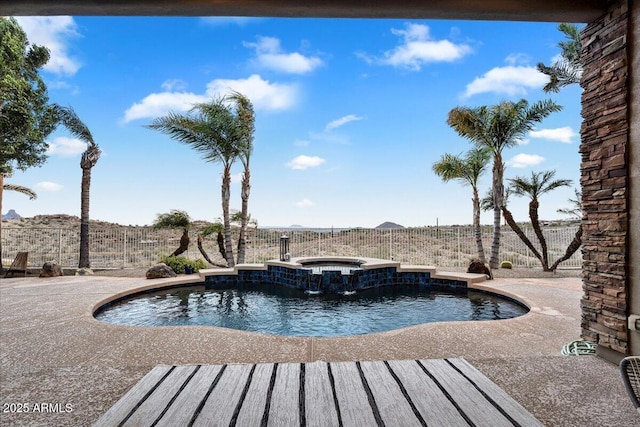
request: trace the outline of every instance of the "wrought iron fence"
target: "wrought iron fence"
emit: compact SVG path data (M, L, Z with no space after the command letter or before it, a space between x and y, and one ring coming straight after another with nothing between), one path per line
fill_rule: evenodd
M443 267L465 267L477 254L475 235L471 226L443 226L395 229L367 229L363 228L335 229L331 228L313 229L291 228L287 229L249 228L247 239L246 262L258 263L279 257L279 239L282 234L289 236L291 256L331 255L391 259L407 264L432 265ZM90 232L90 259L92 268L114 268L145 267L157 263L162 257L170 254L178 247L181 235L181 230L154 230L149 227L113 227L105 228L91 227ZM79 229L53 228L2 228L2 244L4 265L9 264L18 251L29 251L29 266L40 266L45 262L53 262L66 267L78 266L79 248ZM514 232L507 227L502 227L500 261L511 261L515 267L539 267L540 263ZM544 233L547 240L550 263L562 256L577 231L577 226L546 227ZM203 248L214 262L225 264L214 237L204 239ZM579 268L582 264L581 251L577 251L570 259L560 264L560 268ZM483 227L482 232L485 255L489 258L492 235L492 227ZM183 255L194 259L203 258L195 243L196 237L192 232L190 249ZM531 227L523 227L524 232L532 242L538 242ZM232 237L236 243L238 236L234 233Z

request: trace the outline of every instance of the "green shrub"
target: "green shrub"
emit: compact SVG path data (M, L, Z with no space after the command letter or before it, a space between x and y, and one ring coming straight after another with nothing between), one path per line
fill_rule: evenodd
M193 272L197 272L201 269L207 268L205 263L202 259L190 260L183 256L165 256L160 260L171 268L176 274L181 274L185 273L185 267L190 267Z
M500 268L505 269L512 269L513 267L513 266L512 262L508 261L504 261L500 263Z

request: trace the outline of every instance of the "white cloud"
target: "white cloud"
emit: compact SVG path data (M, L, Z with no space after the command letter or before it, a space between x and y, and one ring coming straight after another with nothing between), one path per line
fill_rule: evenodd
M545 158L541 156L533 154L526 154L522 153L515 156L506 162L507 166L515 168L524 168L537 165L543 162Z
M161 88L168 92L177 91L185 91L187 86L186 82L180 79L171 79L167 80L161 84Z
M138 119L159 117L165 115L170 111L185 112L191 109L194 104L207 102L214 98L222 97L232 91L237 91L247 96L252 102L256 109L267 110L284 110L290 108L296 103L298 96L298 90L295 85L287 84L271 83L255 74L246 79L217 79L208 83L205 94L201 95L196 93L172 90L186 87L186 83L177 79L165 81L162 85L165 91L148 95L139 102L134 103L125 113L124 123Z
M298 94L298 88L292 84L272 83L264 79L256 73L247 78L234 80L230 79L218 79L214 80L208 84L206 93L209 97L218 96L222 96L232 91L236 91L242 93L250 99L256 109L271 110L285 110L293 106L297 102Z
M357 55L369 63L376 63L409 69L415 71L419 71L423 65L435 62L451 62L459 59L472 52L472 48L468 45L464 44L457 44L448 40L436 40L431 37L428 26L420 24L405 24L405 29L392 29L391 32L403 39L402 43L393 49L385 52L382 56L377 58L361 53Z
M332 121L326 125L325 130L326 131L330 131L346 124L353 121L357 121L362 120L362 117L357 116L352 114L348 115Z
M53 192L59 191L63 189L63 185L58 184L53 182L44 181L42 182L38 182L35 186L37 190Z
M480 77L475 78L472 82L468 84L464 93L463 97L467 98L477 94L490 92L494 93L510 95L525 95L528 89L533 89L540 88L546 84L548 80L547 76L540 72L535 67L527 66L519 66L509 65L504 67L496 67L490 70Z
M512 53L514 54L510 54L505 58L505 62L509 65L515 65L513 66L520 64L525 65L529 63L531 59L529 55L522 53Z
M155 118L165 115L171 111L176 111L185 112L192 108L194 104L208 101L206 96L186 92L162 92L158 93L153 93L147 96L141 101L136 103L125 111L124 122L129 122L137 119L148 118Z
M56 137L53 141L48 143L47 155L59 155L65 157L72 157L80 154L84 152L87 148L87 144L79 139L64 137Z
M69 42L71 38L79 37L77 30L77 26L73 18L69 16L36 16L32 17L16 17L18 22L27 35L30 43L47 47L50 51L50 59L42 69L60 75L66 75L70 76L75 74L81 66L80 61L69 54Z
M319 166L325 163L325 159L317 156L311 156L301 155L296 157L286 164L290 168L296 170L302 170L310 168Z
M305 208L315 206L315 203L309 199L305 198L302 200L294 203L295 206L299 208Z
M302 74L310 72L319 66L323 65L323 61L317 57L311 57L305 56L298 52L286 53L281 48L279 39L272 37L259 37L257 43L243 42L244 47L255 49L256 53L256 61L258 65L264 68L275 71L296 74Z
M571 143L573 138L579 135L571 127L567 126L565 127L550 129L543 129L535 131L531 131L528 135L532 138L549 139L547 140L557 141L568 144Z

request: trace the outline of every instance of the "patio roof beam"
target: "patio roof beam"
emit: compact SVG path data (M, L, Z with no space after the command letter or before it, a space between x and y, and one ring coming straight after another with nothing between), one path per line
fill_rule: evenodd
M307 17L438 19L500 20L521 21L575 22L590 22L605 12L610 0L405 0L380 0L375 2L356 0L311 0L304 2L297 0L62 0L54 2L47 0L9 0L2 3L2 14L15 16L62 15L133 16L218 16Z

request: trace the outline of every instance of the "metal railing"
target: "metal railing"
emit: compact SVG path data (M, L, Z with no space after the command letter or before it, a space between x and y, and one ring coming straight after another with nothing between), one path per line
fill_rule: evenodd
M306 256L329 255L392 259L406 264L431 265L442 267L465 267L477 254L475 235L471 226L443 226L395 229L368 229L362 228L340 229L308 229L292 228L286 229L252 228L248 229L246 257L245 262L258 263L279 257L279 239L282 234L287 234L290 242L290 252L292 256ZM179 245L182 230L154 230L149 227L124 227L90 228L90 259L92 268L114 268L145 267L158 263L162 256L170 255ZM79 249L79 229L55 228L2 228L2 242L4 265L9 265L18 251L29 251L29 266L39 267L45 262L54 262L65 267L74 267L78 265ZM515 267L540 267L540 263L514 232L507 227L502 227L500 261L511 261ZM578 230L577 226L545 227L544 232L548 244L550 264L562 255ZM215 263L225 264L219 252L214 235L204 240L204 249ZM489 259L493 228L487 226L482 229L483 243L487 259ZM577 251L570 259L560 264L560 268L579 268L582 264L581 251ZM203 258L196 245L196 233L192 231L190 249L183 255L194 259ZM533 229L525 226L523 230L532 242L537 242ZM233 233L235 254L238 233Z

